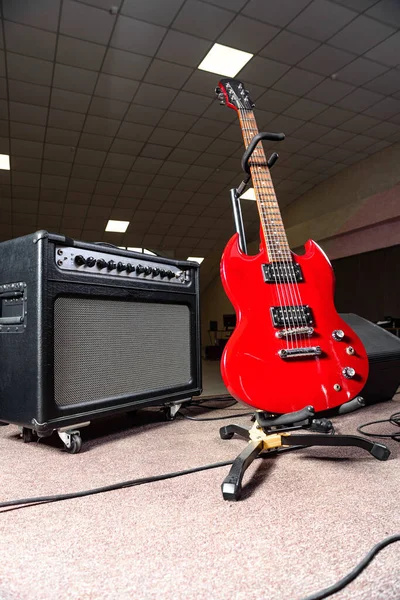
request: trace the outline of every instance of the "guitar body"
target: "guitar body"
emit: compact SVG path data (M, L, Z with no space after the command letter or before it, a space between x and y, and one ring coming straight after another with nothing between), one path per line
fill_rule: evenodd
M225 348L221 363L221 373L226 386L233 397L259 409L278 414L299 410L311 404L317 412L341 405L357 396L365 385L368 375L368 359L362 343L353 331L339 316L334 305L334 275L330 262L319 246L313 241L306 242L306 254L299 256L292 253L293 263L300 265L304 280L296 284L275 284L265 282L262 265L269 263L266 251L262 248L256 256L248 256L240 250L237 233L228 242L221 261L221 275L223 286L237 313L237 325ZM274 326L269 307L292 304L296 293L301 305L307 305L311 308L313 333L309 336L298 336L288 340L277 337L278 328ZM319 346L322 353L318 356L302 356L284 359L278 354L281 349L293 346ZM355 375L351 378L344 377L343 372L346 366L355 369ZM332 334L334 330L342 330L345 337L340 341L335 340Z

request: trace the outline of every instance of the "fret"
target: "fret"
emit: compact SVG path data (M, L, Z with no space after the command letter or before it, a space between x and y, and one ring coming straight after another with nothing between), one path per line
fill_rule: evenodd
M254 151L249 161L249 165L256 197L259 214L266 248L268 255L270 261L288 260L292 261L292 256L288 242L274 188L263 147L259 144ZM239 119L246 148L255 135L259 132L254 115L253 111L249 110L239 110Z

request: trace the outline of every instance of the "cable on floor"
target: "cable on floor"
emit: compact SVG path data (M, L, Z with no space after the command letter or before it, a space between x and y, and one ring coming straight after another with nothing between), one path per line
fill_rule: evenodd
M396 412L391 415L388 419L377 420L363 424L357 427L357 431L368 437L384 438L389 439L396 440L394 441L400 442L400 432L390 433L392 434L387 434L373 433L364 431L364 428L373 425L381 423L389 423L396 426L400 427L400 412Z
M204 417L200 418L191 416L182 411L185 410L189 410L194 407L200 407L207 410L220 410L232 407L239 402L235 401L231 396L221 396L202 400L197 400L191 403L190 405L182 407L181 408L177 415L177 417L183 418L194 421L215 421L235 418L245 416L252 416L254 413L254 411L250 412L246 412L242 413L238 412L236 414L221 416L223 417ZM208 406L204 404L207 402L213 402L215 401L224 402L231 401L228 405L222 406Z
M400 533L386 538L374 546L359 564L349 573L343 578L331 586L325 589L304 598L303 600L322 600L340 591L359 576L362 572L370 563L377 554L388 545L398 541L400 541Z

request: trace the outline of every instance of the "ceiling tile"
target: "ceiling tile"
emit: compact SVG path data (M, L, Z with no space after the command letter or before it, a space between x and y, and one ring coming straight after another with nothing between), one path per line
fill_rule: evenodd
M145 73L151 61L150 57L135 54L114 48L108 48L104 63L101 70L106 73L137 80L141 79Z
M310 122L303 125L303 126L296 130L296 136L303 140L313 141L320 138L324 141L324 136L330 131L327 127L314 123Z
M199 151L176 148L171 153L168 158L168 160L182 163L187 164L191 164L199 157L200 153ZM179 184L177 189L189 189L184 187L183 187Z
M203 151L214 141L214 138L206 136L193 134L188 132L178 145L179 148L185 148L190 150L193 149Z
M129 140L119 139L115 139L110 147L110 151L114 153L121 154L126 154L130 156L137 156L144 144L140 142L136 142Z
M83 179L76 179L71 177L70 180L68 189L72 191L75 191L87 193L93 193L95 186L95 181Z
M269 90L258 100L257 104L260 108L278 113L282 112L291 105L299 99L296 96L289 94L274 90Z
M83 113L86 113L88 109L90 103L91 97L90 95L56 89L53 89L51 96L51 105L52 107L66 110L70 110Z
M44 85L50 85L52 76L52 70L53 66L51 62L7 52L7 64L8 76L9 78L23 81L30 83L34 83Z
M43 142L45 134L45 128L41 126L24 124L26 123L10 122L10 133L11 137L27 140L38 141Z
M47 127L46 132L46 142L51 143L70 146L71 147L75 146L78 142L80 134L79 132L70 130L62 129Z
M117 132L120 125L120 121L118 120L95 116L89 115L86 119L83 131L88 133L92 133L107 136L115 136Z
M171 63L157 59L154 59L150 67L145 76L144 81L160 85L164 85L170 88L180 89L185 83L188 78L192 74L192 69L188 67Z
M365 112L367 115L381 119L389 119L400 112L400 100L391 97L387 97L382 100L373 106L370 106Z
M209 41L204 40L176 31L169 30L162 43L160 48L157 53L157 58L197 68L213 44Z
M316 86L324 79L323 76L319 75L300 69L293 67L274 84L273 88L283 92L293 94L298 96L302 96Z
M275 4L273 10L271 10L271 5L263 0L251 0L244 9L243 13L255 19L263 21L279 26L285 26L293 19L309 4L309 0L296 0L296 3L291 0L280 0L280 2Z
M399 134L400 130L400 126L393 123L387 122L382 122L369 129L367 133L371 136L377 138L381 138L387 140L394 136Z
M71 174L72 177L86 179L86 178L95 180L98 178L100 171L100 167L85 165L78 164L74 164Z
M114 196L118 195L122 187L121 183L98 181L95 188L95 193L98 194L109 195Z
M220 33L225 29L232 19L234 15L230 12L218 7L195 0L187 0L173 22L172 28L197 36L212 40L215 40Z
M99 70L105 53L105 47L103 46L86 41L79 40L62 35L60 35L58 39L57 54L56 60L60 63L92 70Z
M196 115L200 116L206 109L210 105L213 100L209 98L203 96L197 95L187 92L182 91L177 94L174 100L170 106L170 110L192 115Z
M82 1L86 4L87 4L100 8L107 10L107 11L110 10L110 1L108 0L76 0L78 1ZM112 6L116 8L120 8L121 4L122 4L123 0L113 0L113 4Z
M338 106L345 109L352 110L355 112L361 112L370 106L376 103L384 97L380 94L359 88L345 97L337 103Z
M115 76L102 73L99 77L95 90L95 94L102 97L113 98L130 102L139 86L138 82Z
M84 193L80 193L73 191L67 191L66 201L72 204L84 204L86 205L90 203L90 194Z
M152 158L164 159L168 156L171 151L170 147L147 143L141 151L141 156Z
M40 181L40 173L31 173L17 172L13 174L13 185L20 185L24 186L35 187L39 185Z
M376 3L376 0L336 0L338 4L340 4L357 11L362 12L369 8L372 4Z
M63 145L59 145L48 143L44 144L44 153L43 155L45 159L64 162L73 162L74 158L74 150L67 146Z
M330 45L358 54L362 54L371 48L384 40L396 31L393 27L389 27L363 15L360 15L353 21L328 41Z
M110 44L113 47L132 52L142 54L149 56L153 56L157 50L167 30L163 27L139 21L120 15L117 21Z
M43 143L28 141L23 140L11 139L11 151L12 155L20 156L24 157L41 158L43 151Z
M52 31L57 31L60 6L60 0L36 0L33 2L30 0L19 0L16 3L15 0L2 0L4 18L13 21Z
M52 215L61 215L63 211L63 203L53 202L40 201L38 211L39 209L39 214Z
M327 0L314 0L301 14L288 25L288 29L302 35L321 41L325 41L357 16L354 12L345 8L332 3Z
M340 129L342 129L346 131L350 131L356 133L362 133L366 132L368 133L371 128L379 124L378 120L368 116L362 114L358 114L348 121L340 125Z
M118 137L120 138L138 141L141 142L147 141L154 129L153 127L148 125L125 122L121 124L121 126L118 132Z
M68 186L69 178L60 176L52 175L42 175L41 182L41 187L51 189L66 190Z
M318 159L324 154L332 149L331 146L317 142L312 143L307 145L302 149L302 154ZM311 170L312 168L311 164L310 166Z
M169 88L146 83L142 83L139 88L135 96L135 103L158 108L167 108L175 97L178 91Z
M400 31L388 38L384 41L368 52L367 51L366 57L389 66L397 66L398 62L398 58L400 51Z
M85 115L78 113L51 108L49 112L48 122L48 126L62 129L66 129L76 131L81 131L82 129L85 118Z
M107 157L103 167L107 167L115 169L129 169L133 166L134 158L130 156L109 152L107 155Z
M326 133L321 140L324 144L328 144L334 146L338 146L342 144L355 136L351 133L337 129L332 129ZM324 153L324 158L327 158Z
M352 150L347 150L342 147L340 148L336 148L332 149L327 153L324 155L324 159L325 158L335 161L335 162L343 160L352 156L353 154ZM325 171L331 173L332 171L332 167L331 167Z
M187 131L197 122L197 117L193 115L183 114L173 111L167 111L159 122L158 125L171 129L175 129L181 131Z
M226 123L222 123L208 119L204 118L199 118L190 130L191 133L213 137L217 137L226 127Z
M82 133L79 142L79 146L83 148L98 150L103 150L108 151L113 141L113 138L105 136L86 133Z
M304 58L319 46L319 43L315 41L284 30L279 33L260 53L260 55L286 64L293 65L297 63Z
M22 123L28 123L36 125L40 125L45 126L46 124L48 109L44 107L28 104L10 101L9 103L10 115L10 119L14 121L18 121Z
M358 86L362 85L380 75L389 69L370 60L360 57L347 65L337 73L337 80L346 82Z
M376 152L378 152L392 145L393 142L389 141L382 141L384 140L377 142L372 146L371 147L366 149L365 152L368 154L372 154Z
M8 21L4 21L4 25L6 42L7 46L7 51L13 51L22 54L38 58L49 60L54 60L56 40L56 34Z
M60 175L65 176L69 176L72 168L72 163L59 162L57 161L43 160L42 172L48 174Z
M349 93L355 90L355 87L339 81L326 78L323 82L307 94L307 98L328 104L334 104Z
M324 111L313 118L314 122L327 126L336 127L349 120L356 114L352 112L342 109L335 107L330 107Z
M400 28L400 6L397 0L381 0L375 4L368 10L366 14L380 21L382 21L398 28Z
M63 65L57 63L55 67L53 83L54 87L69 91L88 94L92 94L96 83L97 76L96 72L69 66Z
M89 114L95 115L97 116L115 119L122 119L124 116L129 106L130 103L114 99L98 97L97 96L92 99L89 110Z
M159 159L148 158L144 157L138 157L133 166L133 171L137 171L147 173L157 173L163 163L163 161ZM136 174L133 175L136 177Z
M165 129L160 127L157 127L149 138L149 142L155 144L159 144L174 147L178 144L184 135L184 133L176 130Z
M354 55L348 53L324 44L300 62L298 66L308 70L316 72L327 76L331 75L343 67L354 59Z
M30 103L35 105L48 106L50 97L50 87L12 80L8 80L9 98L12 100L23 102L28 98Z
M268 129L272 131L284 132L287 136L291 134L304 124L304 121L299 119L290 117L286 115L280 115L270 121L268 125Z
M186 171L188 166L172 161L168 160L164 161L159 171L159 174L173 176L177 176L181 177Z
M287 65L269 59L256 56L242 69L238 75L238 79L239 79L245 82L253 82L263 86L268 87L272 85L290 69ZM251 88L250 90L250 96L251 94Z
M391 69L391 70L370 81L363 86L368 89L382 94L389 95L394 94L400 90L400 71L397 69Z
M374 138L364 135L357 135L341 145L341 149L342 148L348 149L357 152L362 151L371 147L377 142Z
M188 79L183 88L184 91L200 94L209 98L213 97L213 93L218 76L214 74L210 73L200 70L191 70L192 75Z
M218 39L218 43L239 49L246 52L257 53L279 32L279 28L239 15L238 14Z
M106 151L87 150L89 149L78 148L76 152L75 158L75 162L79 164L91 165L96 166L102 166L103 163L106 156Z
M72 0L64 0L60 25L60 33L84 40L86 40L100 44L107 44L109 40L114 24L116 17L108 11L101 10Z
M103 206L112 208L115 204L115 197L114 197L110 195L104 195L94 193L91 199L91 205L94 206Z
M155 126L163 115L166 113L163 109L134 104L131 104L129 109L125 116L125 121Z
M168 0L168 3L163 0L125 0L120 12L125 15L162 26L169 26L185 0Z
M11 157L11 169L17 171L33 172L38 173L41 171L42 165L40 159L28 158L13 156L15 157Z

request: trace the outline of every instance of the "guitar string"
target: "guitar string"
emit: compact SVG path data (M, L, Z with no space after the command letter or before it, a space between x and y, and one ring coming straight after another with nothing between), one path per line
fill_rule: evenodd
M292 315L294 335L298 346L297 335L302 339L307 339L306 331L298 333L299 320L306 329L307 327L307 320L302 308L302 301L300 305L297 300L301 298L295 271L294 262L286 237L282 232L278 234L279 239L278 246L281 247L282 240L286 241L287 248L284 252L284 259L282 263L283 270L286 276L287 284L280 282L286 295L289 293L294 311L294 315L290 309L288 316ZM269 185L265 187L265 180L262 188L273 191L265 193L269 204L275 205L274 211L279 213L275 192L268 166L266 164L265 168L267 180ZM267 217L267 211L272 208L267 205L262 211L262 216ZM265 155L263 150L258 151L256 155L261 157L266 161ZM282 222L277 226L283 231L283 224ZM254 114L250 116L256 126ZM247 123L252 123L247 117L244 119ZM274 242L274 236L272 236L271 242L272 246ZM275 215L273 220L278 220ZM247 127L248 131L253 128ZM263 200L261 196L261 205ZM287 256L290 252L290 258ZM257 126L253 131L257 130ZM280 220L282 216L279 214Z
M269 259L272 264L273 276L275 283L275 289L279 300L284 328L290 330L291 326L290 319L290 310L285 311L285 305L289 306L286 296L285 290L283 286L283 280L278 264L274 265L274 259L277 264L278 262L277 250L274 246L273 241L273 236L269 221L266 217L266 212L262 202L261 194L258 194L262 187L258 172L261 168L258 164L252 165L252 174L258 186L255 186L257 193L259 197L257 203L261 219L261 228L263 233L264 241ZM244 141L248 144L253 136L249 135L251 129L249 119L244 115L242 110L240 110L240 115L242 119L244 130L249 139ZM290 345L294 345L293 335L289 335L283 339L286 343L286 349L290 349ZM256 157L259 157L259 151L255 149L253 155L256 154ZM289 328L285 322L288 321ZM294 324L293 315L291 316ZM269 238L270 244L267 243ZM281 293L283 298L282 304ZM264 158L261 153L261 158ZM278 282L277 275L279 279ZM297 334L296 337L297 344Z

